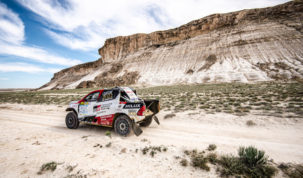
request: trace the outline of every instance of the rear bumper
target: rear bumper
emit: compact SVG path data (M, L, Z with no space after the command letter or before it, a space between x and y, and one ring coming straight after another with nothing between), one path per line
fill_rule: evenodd
M153 112L147 109L147 111L146 109L143 113L143 116L133 115L130 116L130 118L134 120L135 124L136 123L140 122L146 118L146 116L154 115L153 114Z
M140 122L140 121L144 120L145 116L131 116L131 119L133 119L135 123Z

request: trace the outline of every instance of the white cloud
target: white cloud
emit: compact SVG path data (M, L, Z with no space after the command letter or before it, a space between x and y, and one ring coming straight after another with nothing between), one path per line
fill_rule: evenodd
M4 4L0 2L0 54L9 55L25 58L43 63L54 64L69 66L78 64L82 61L62 57L52 54L42 48L29 46L24 44L24 26L22 21L16 13L7 8Z
M110 1L92 0L67 0L63 1L53 0L17 0L21 4L40 16L41 22L46 23L50 28L45 31L53 38L55 42L72 49L86 50L90 50L98 48L102 46L106 38L137 33L147 33L158 30L162 30L179 26L188 22L213 13L222 13L249 8L256 8L275 5L281 3L289 1L287 0L256 0L252 1L236 0L177 0L133 0L129 1L125 0L114 0Z
M0 72L21 72L32 73L45 72L54 73L59 71L61 69L49 68L42 68L38 66L25 63L0 63Z
M10 9L9 10L5 4L0 3L0 34L1 40L9 43L16 44L21 44L24 39L24 25L23 23L18 16L18 15L13 12Z
M42 49L37 47L33 47L22 45L13 45L5 43L0 43L0 54L10 55L17 56L24 58L26 58L43 63L54 64L62 65L65 66L69 66L79 64L80 62L79 60L75 60L67 58L65 58L51 54L45 50Z
M84 51L94 49L102 45L102 42L106 39L100 35L95 34L97 33L87 32L83 33L87 35L86 39L84 39L78 38L68 33L66 34L62 34L56 33L50 30L45 29L46 33L53 38L55 42L63 46L76 50L80 49Z

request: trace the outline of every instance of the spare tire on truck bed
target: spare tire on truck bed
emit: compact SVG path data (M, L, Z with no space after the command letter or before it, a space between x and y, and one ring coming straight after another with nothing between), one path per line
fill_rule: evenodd
M144 102L146 106L146 108L153 112L153 114L145 117L144 119L139 125L144 127L148 127L151 123L153 119L153 116L154 117L155 117L155 113L156 114L160 111L160 107L159 100L153 99L155 100L144 100ZM159 125L159 121L157 120L156 121ZM155 119L156 119L158 118L154 118Z
M152 111L154 115L157 114L160 110L160 105L159 100L153 99L155 100L144 100L144 102L146 106L146 108Z

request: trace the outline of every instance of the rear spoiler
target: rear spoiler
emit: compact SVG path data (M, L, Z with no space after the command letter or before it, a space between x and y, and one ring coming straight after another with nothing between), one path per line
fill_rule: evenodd
M159 100L154 99L152 100L144 100L144 102L146 106L146 108L153 112L153 115L157 114L160 110L160 105Z

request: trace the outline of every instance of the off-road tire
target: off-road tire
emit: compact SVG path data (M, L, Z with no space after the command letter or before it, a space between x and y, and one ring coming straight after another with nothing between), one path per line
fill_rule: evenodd
M65 123L66 121L66 126L70 129L77 129L79 126L79 121L76 114L73 112L69 112L66 116Z
M146 117L141 123L138 124L143 127L147 127L152 123L153 117L154 116L148 116L150 117Z
M118 116L115 120L114 125L114 129L116 133L122 136L127 136L131 133L133 128L132 129L133 124L131 120L130 120L128 116L124 115L122 115Z

